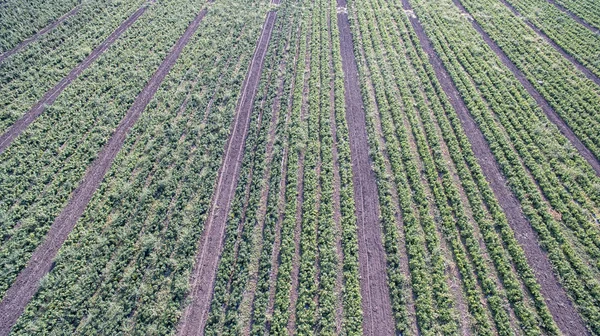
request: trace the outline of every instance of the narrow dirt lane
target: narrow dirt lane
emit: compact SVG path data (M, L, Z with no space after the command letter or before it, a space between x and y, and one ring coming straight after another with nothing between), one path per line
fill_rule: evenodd
M506 215L518 241L523 248L528 261L532 268L541 287L541 291L546 299L546 303L554 319L562 332L568 335L588 335L584 322L555 275L547 256L537 242L537 235L524 215L518 201L509 188L505 179L483 135L468 110L458 91L433 48L421 24L416 17L409 16L410 21L420 41L421 46L427 54L436 74L436 76L454 109L457 113L477 159L484 173L486 178ZM403 0L403 6L405 10L413 10L408 0Z
M3 300L0 304L0 335L7 335L12 327L24 310L26 306L37 290L40 281L50 270L54 257L83 213L88 203L104 177L122 146L128 133L155 94L163 80L175 63L184 48L197 30L207 11L203 9L190 24L187 29L158 68L130 108L111 137L98 156L88 169L81 183L71 195L68 203L53 223L44 241L34 252L27 266L19 275L16 280L6 293Z
M66 20L71 17L78 13L81 7L82 6L78 5L68 12L41 30L37 33L30 37L25 39L12 49L7 51L0 55L0 63L9 57L15 54L21 50L25 48L30 44L38 39L42 36L54 29Z
M196 262L190 280L190 293L191 303L186 309L180 321L178 335L203 335L212 296L216 271L223 244L225 226L237 182L245 141L247 135L253 104L261 74L264 60L277 14L276 12L272 11L267 14L266 20L245 80L231 134L228 141L213 198L203 233L200 240Z
M48 105L52 105L65 88L72 82L115 42L131 25L141 17L148 8L148 3L141 7L125 21L104 41L95 49L78 65L64 78L59 82L42 97L40 101L33 106L27 113L6 130L4 134L0 135L0 154L4 152L14 139L22 133L38 116L42 114Z
M599 177L600 175L600 162L594 155L581 141L564 121L549 104L545 99L520 70L516 66L475 20L470 20L473 26L479 33L487 44L496 54L501 60L504 65L511 70L513 74L533 98L540 107L549 120L557 126L559 130L572 144L583 158L589 163ZM456 6L465 14L470 14L459 0L453 0ZM528 23L534 30L538 31L540 30ZM597 82L600 86L600 80L596 76ZM499 0L509 6L504 0Z
M364 317L363 330L365 335L394 335L395 329L387 281L385 252L382 243L382 229L379 220L379 203L375 175L372 170L368 144L364 106L359 85L358 70L353 50L353 43L346 6L346 0L338 0L338 13L337 18L340 35L340 41L345 92L346 116L350 133L350 143L358 233L362 301Z

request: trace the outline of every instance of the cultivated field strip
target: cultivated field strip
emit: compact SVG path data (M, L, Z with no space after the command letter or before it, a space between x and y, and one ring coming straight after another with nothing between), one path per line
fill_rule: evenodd
M583 0L579 1L573 0L548 0L548 2L556 6L560 9L568 13L572 17L582 24L587 25L589 29L597 33L600 29L600 11L598 5L598 3L592 0Z
M50 90L62 80L96 48L128 18L146 2L145 0L130 0L116 3L102 0L88 2L81 4L77 15L73 16L64 24L57 27L32 43L25 49L0 63L0 129L3 134L14 122L21 118Z
M273 156L275 137L280 136L277 132L287 119L281 108L284 81L281 77L283 74L284 58L289 56L285 52L289 46L289 34L296 26L285 21L286 13L279 10L278 15L266 53L260 80L250 116L250 128L245 142L244 153L235 194L232 202L229 219L226 224L224 246L219 262L209 316L204 334L213 335L226 333L237 334L250 327L250 309L251 299L243 296L251 278L251 274L258 266L259 237L263 233L267 198L270 192L269 187L270 171ZM290 25L286 31L281 29L284 24ZM244 312L240 311L240 305L245 305ZM252 297L255 293L246 293ZM244 315L243 322L239 318Z
M587 26L583 25L572 18L568 14L561 11L546 0L530 0L518 2L511 0L498 0L507 7L517 16L524 16L523 20L539 34L552 44L558 50L567 55L572 55L574 59L571 61L580 68L589 69L595 76L590 74L594 81L600 86L600 61L597 60L600 56L600 36L597 31L589 30Z
M554 110L535 87L531 83L526 77L515 65L495 42L490 38L476 21L471 21L475 29L479 32L486 43L496 54L507 68L511 70L516 78L527 91L530 96L534 98L537 104L545 114L547 118L557 126L560 131L571 143L575 147L579 153L595 171L596 175L600 176L600 161L582 142ZM453 2L466 14L466 10L458 0ZM596 82L600 85L600 79Z
M51 89L24 115L10 126L0 137L0 153L1 155L12 142L17 137L38 117L43 113L48 106L53 104L66 87L79 77L89 66L109 48L113 45L116 40L134 23L144 14L148 7L148 4L141 7L126 20L104 41L95 49L65 77L61 80Z
M52 29L62 22L66 17L70 16L80 3L78 0L63 0L50 3L45 1L35 0L30 1L24 0L17 0L15 1L5 1L0 4L0 31L2 32L0 36L0 62L6 53L18 48L26 41L32 39Z
M237 183L254 100L263 67L263 63L277 16L276 11L270 11L267 16L243 85L230 136L227 143L218 177L217 182L202 237L200 239L196 262L190 278L190 304L186 309L182 317L178 331L180 335L189 335L204 334L204 328L207 322L219 258L222 252L226 223Z
M489 91L493 84L484 77L492 75L491 70L501 64L490 49L478 50L492 55L483 58L492 62L487 66L480 56L477 62L473 62L473 51L468 49L471 42L481 40L474 29L465 28L470 24L463 18L451 22L443 20L431 10L432 4L425 4L420 1L414 1L417 16L422 20L436 51L440 56L475 121L482 132L510 187L521 204L523 212L536 232L540 245L548 251L547 255L567 292L572 295L576 305L591 330L596 330L597 301L595 297L598 284L595 278L598 271L596 244L597 228L593 222L598 205L593 192L587 196L582 190L590 190L584 186L596 184L597 176L587 169L588 181L575 182L571 169L585 168L585 164L578 160L571 163L572 154L563 155L560 159L543 149L548 148L549 142L543 143L532 130L540 131L539 112L535 110L509 117L525 107L522 103L507 116L506 102L519 97L516 93L525 89L517 87L511 95L506 91L515 80L504 80L503 86L496 83L494 91ZM565 318L566 302L553 307L560 300L548 300L553 315L562 330L573 329L585 333L583 326L576 324L577 318L574 313ZM525 234L526 227L514 229L527 254L539 247L531 242L532 234ZM547 277L548 269L537 263L528 254L529 262L536 272L539 281L544 289L544 282L553 282ZM448 1L439 1L434 5L446 12L459 17L459 13ZM543 141L548 141L554 137L558 143L566 143L550 129ZM507 70L493 72L497 80L511 73ZM546 289L544 296L559 293L554 289ZM506 209L507 215L512 216L518 214L513 210ZM532 124L526 120L531 118L536 121ZM500 202L505 198L498 195ZM536 142L539 149L534 151Z
M56 258L56 265L15 329L24 334L48 324L57 313L65 317L58 323L51 323L57 330L90 333L106 332L110 334L135 331L144 334L173 332L186 303L185 294L198 240L214 186L216 175L236 101L228 98L226 87L238 93L265 11L265 7L253 2L234 4L224 1L212 4L199 32L190 42L152 101L135 126L80 221ZM245 12L250 8L254 10L234 22L222 19ZM80 283L79 287L69 289L63 281ZM233 52L232 57L222 57L227 49ZM222 36L223 29L233 33L226 37ZM114 306L120 306L118 315L114 315Z
M596 34L600 34L600 29L596 26L587 22L586 18L592 22L598 19L598 13L590 10L590 13L581 12L582 18L569 9L557 1L553 0L547 0L550 4L554 5L558 9L563 12L577 22L585 27L589 30ZM573 8L576 10L587 5L586 1L582 1L579 8L576 4ZM568 0L563 2L570 2Z
M0 328L0 334L7 334L23 311L30 300L37 290L42 277L49 272L54 258L68 236L83 213L94 193L102 181L123 144L128 133L140 116L177 60L179 56L191 38L196 32L207 10L203 9L190 24L135 100L125 116L121 121L111 137L87 171L82 181L70 196L69 202L54 221L42 244L37 247L26 266L19 274L12 285L6 292L0 304L0 314L3 318L3 322Z
M172 4L168 6L154 5L128 30L128 37L117 40L113 47L88 69L89 73L84 79L78 80L67 87L52 106L43 114L2 154L0 191L2 202L1 207L4 215L0 225L2 241L0 248L0 264L8 270L2 274L1 288L2 296L38 246L84 176L87 167L98 155L132 104L134 99L116 99L118 94L138 96L169 51L203 5L205 1L191 2L182 0L180 4L186 11ZM125 58L138 59L134 67L124 62L108 71L101 63L121 60ZM177 15L180 19L177 24L172 24L167 28L160 26L166 24L166 19L159 19L167 15ZM156 25L148 26L146 20L156 20Z
M592 0L169 0L0 1L0 335L64 334L107 335L482 335L487 336L600 335L600 122L599 5Z
M79 6L74 7L74 8L39 31L34 35L25 39L16 45L15 47L0 54L0 63L4 61L7 58L15 54L26 47L33 42L38 39L42 36L55 28L69 18L73 16L79 12L80 8Z
M494 42L498 44L518 69L522 71L526 77L595 156L600 161L600 136L597 131L600 124L600 116L593 112L600 109L600 86L585 77L557 51L547 44L501 3L494 0L474 3L470 0L462 0L461 3L472 17L490 37Z
M528 19L523 19L526 24L557 51L565 58L570 61L573 65L589 79L598 85L600 85L600 78L597 70L592 69L597 66L593 65L591 70L578 60L582 57L577 57L576 53L567 51L568 49L562 47L554 40L548 36L546 32L535 25ZM521 13L510 3L505 0L500 0L504 5L510 9L515 16L522 18ZM598 49L592 59L594 59L598 56L600 56L600 49ZM600 39L591 43L597 44ZM594 32L595 36L599 34Z
M407 33L407 18L403 15L388 17L386 8L379 8L380 4L371 4L371 9L357 7L358 23L361 28L367 60L361 64L369 64L368 76L373 93L370 99L373 113L381 115L372 117L372 134L380 133L381 140L371 142L375 153L379 153L377 172L381 179L385 180L385 170L393 170L392 184L395 180L403 214L401 218L407 239L407 245L416 299L416 312L421 332L428 333L438 331L469 333L471 328L484 335L494 329L505 330L516 327L516 316L511 312L504 312L500 302L506 300L504 292L498 283L491 267L491 258L482 242L477 242L480 229L473 225L475 214L482 216L482 209L466 191L452 185L458 182L452 178L452 168L447 168L448 153L446 148L446 158L431 118L431 113L440 111L439 98L432 94L432 88L426 77ZM423 259L437 247L441 251L446 249L445 245L451 246L454 256L445 257L448 263L456 261L466 293L451 291L448 297L448 285L434 286L437 292L431 293L424 289L432 286L423 283L429 279L421 275L426 268L425 263L435 255ZM385 219L389 222L394 222L393 210L389 204L391 195L380 187L380 196L388 193ZM431 241L436 225L440 225L445 233L441 242ZM444 280L443 266L434 266L431 277ZM411 321L397 320L398 329L409 333ZM470 317L461 305L462 295L468 294ZM506 261L495 245L494 260L506 266ZM483 291L488 299L488 304L477 306L479 291ZM438 210L442 221L429 217L427 208L433 208ZM447 308L448 300L455 301L458 316L454 316L451 309ZM425 183L418 181L416 167L425 172ZM428 204L420 194L435 199L435 204ZM396 76L398 85L394 90L394 79L385 78L388 74ZM515 274L504 272L500 274L514 280ZM478 217L476 225L490 225ZM469 209L463 203L473 200L473 208ZM396 104L395 93L396 89L402 96ZM419 239L418 233L421 229L428 234ZM430 247L426 251L418 248L424 244ZM400 36L405 36L403 43L395 40ZM417 196L412 202L409 196L412 192ZM528 310L527 303L517 303ZM402 78L412 73L413 79ZM447 310L433 308L436 304ZM460 242L459 237L465 240L465 246ZM394 21L401 27L394 28ZM406 60L414 60L412 66ZM413 131L406 134L404 128ZM379 46L387 50L384 54ZM488 308L492 315L485 313ZM438 176L442 176L441 181L437 181ZM388 230L394 230L392 224Z
M345 0L339 0L338 5L339 10L337 15L340 34L340 43L344 77L346 116L350 133L350 147L352 155L352 165L357 223L359 239L359 259L364 320L363 325L363 332L368 335L389 335L394 334L394 322L391 305L389 288L386 279L386 266L385 252L382 245L382 231L379 216L377 185L374 174L371 168L371 161L368 150L368 141L363 101L359 85L358 72L354 55L353 38L348 19L348 14L344 12L346 5Z
M363 333L358 273L356 220L354 214L347 127L344 118L343 85L338 45L333 43L337 33L330 21L336 12L335 2L315 1L311 5L285 1L278 10L278 18L266 59L253 114L238 184L225 234L225 244L219 265L216 284L205 334L320 333L328 334L341 333L355 335ZM339 178L339 226L335 224L334 166L339 163L348 169ZM339 142L339 161L335 161L331 150L333 142L331 119L335 122L336 137ZM334 238L337 230L339 241ZM340 297L335 295L336 287Z

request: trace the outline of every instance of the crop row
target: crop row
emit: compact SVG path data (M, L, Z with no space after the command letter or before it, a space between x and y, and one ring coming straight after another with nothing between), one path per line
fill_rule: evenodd
M172 332L185 305L190 272L217 175L244 74L250 59L266 8L255 3L234 3L224 1L212 5L199 34L194 38L144 114L132 131L105 180L94 196L84 215L56 258L55 266L14 330L20 333L54 330L89 333L116 333L163 334Z
M37 0L32 1L26 0L19 0L17 1L7 1L1 5L0 16L0 54L9 50L25 39L35 34L49 24L55 21L80 3L78 0L66 0L50 2Z
M278 11L278 18L267 54L260 83L255 101L249 132L246 142L242 167L226 231L226 239L217 274L217 279L209 319L205 330L206 334L240 334L239 309L250 274L249 268L253 257L251 253L254 249L254 237L256 228L261 225L258 215L261 204L261 192L268 176L267 146L270 128L274 127L271 122L282 118L280 111L273 108L279 85L277 78L279 70L278 64L288 56L285 50L290 31L295 30L287 15L288 6Z
M502 302L507 298L511 304L522 328L532 334L539 334L538 323L548 332L557 333L556 328L528 266L503 217L484 180L480 180L478 184L487 188L487 209L477 192L470 172L466 171L465 159L456 154L457 142L448 133L448 127L441 118L444 112L439 98L432 95L435 85L440 96L439 84L428 84L427 76L435 83L431 69L423 68L419 61L422 51L418 48L412 51L404 51L405 55L397 54L391 49L377 52L370 64L382 64L386 54L394 77L398 79L398 86L404 102L404 109L394 105L393 93L388 90L389 103L385 103L385 96L378 96L378 105L382 118L383 131L391 145L387 148L394 169L393 158L396 146L390 138L393 128L394 111L404 110L408 115L403 123L400 116L396 116L397 129L402 133L402 127L411 128L420 155L442 219L443 231L453 252L461 274L466 293L473 296L468 298L471 312L476 322L475 327L478 333L491 333L484 308L478 305L477 291L479 286L488 300L487 308L491 310L496 330L502 334L511 334L511 328ZM464 204L446 166L435 130L438 123L447 146L455 150L450 150L477 226L466 215ZM380 17L376 27L390 27L393 21L404 26L400 32L393 32L390 36L403 36L407 45L418 40L410 31L407 17L395 11L377 8L375 16ZM409 78L402 79L405 73L410 73L405 64L407 59L415 63L417 68L414 79L420 77L423 81L417 85ZM528 306L527 292L523 292L519 285L518 273L531 293L539 319ZM489 217L505 225L501 228L502 237L510 248L503 250L498 233L494 231ZM472 235L481 230L486 246L483 251ZM496 271L506 290L497 289L493 280ZM375 43L374 47L395 45L383 37L384 43ZM383 114L387 108L392 112L392 121L387 121ZM425 101L418 96L421 89L430 96ZM365 21L372 31L374 18L370 17ZM463 155L471 158L467 162L473 166L472 152ZM508 251L519 273L512 269ZM437 124L431 120L431 112L438 118ZM378 75L371 73L371 80L376 83ZM407 147L409 143L406 138L399 147ZM420 114L420 119L414 114L415 108ZM394 81L389 77L382 82ZM448 109L446 99L441 99ZM402 88L403 83L408 83L408 87ZM478 171L477 165L470 169ZM402 201L401 188L398 193ZM461 238L465 247L461 249ZM385 14L392 13L393 19ZM411 102L411 95L416 99ZM487 259L491 259L493 267Z
M126 38L120 40L90 68L84 77L76 81L64 91L53 105L43 114L3 153L0 168L0 191L4 216L1 218L2 242L0 249L0 264L8 272L3 272L0 290L2 294L25 265L31 254L41 241L55 218L66 203L70 194L77 186L88 166L111 135L114 129L145 84L187 25L203 5L205 1L183 2L175 4L154 6L130 28ZM171 24L169 16L178 17L177 24ZM152 19L154 24L147 24Z
M394 237L393 231L398 229L390 193L384 188L396 188L401 211L405 242L410 265L412 287L414 292L417 318L421 332L425 334L445 331L449 333L456 332L457 328L455 308L448 287L448 280L445 274L445 257L440 245L436 224L431 215L425 189L421 183L416 164L409 151L408 137L402 125L398 130L403 133L396 135L390 114L391 104L397 104L396 96L389 91L393 81L385 81L379 70L378 62L375 58L372 41L368 29L374 22L365 22L363 10L356 10L353 22L355 30L361 29L356 35L361 37L362 44L359 48L366 58L361 64L368 65L369 69L361 69L363 79L369 77L368 83L363 82L363 87L371 87L371 93L364 92L368 102L367 117L372 151L376 165L376 172L380 181L386 181L384 162L389 160L392 176L388 183L380 183L379 193L381 201L384 235ZM390 242L385 242L389 260L397 250L392 247ZM385 136L386 146L379 142L376 136ZM400 306L394 302L393 305L396 309ZM403 300L395 296L392 300Z
M0 63L0 133L4 131L27 112L46 92L55 85L80 63L128 17L145 1L139 0L131 0L119 2L107 1L86 1L75 16L23 50Z
M524 73L526 77L596 157L600 159L600 135L597 131L600 127L600 116L594 112L600 110L600 90L595 83L587 79L556 51L542 40L516 17L501 3L490 0L475 2L468 0L460 1L474 18L507 55L514 64Z
M499 84L498 78L502 78L500 73L497 77L474 75L474 79L479 86L481 93L486 97L487 103L495 112L514 148L518 151L522 161L535 179L545 197L554 209L560 213L564 222L573 232L591 258L597 258L599 254L599 231L594 226L594 220L592 214L598 209L598 193L593 186L599 181L594 173L584 161L565 146L566 140L563 136L551 128L544 129L539 127L540 123L548 124L547 119L540 113L539 109L531 108L533 102L521 88L517 87L518 92L511 92ZM472 70L482 74L483 69L479 62L473 59L468 61ZM537 131L532 135L532 129ZM580 171L574 174L574 170Z
M600 8L599 4L595 1L591 0L554 0L565 8L578 16L584 20L584 21L598 29L600 29Z
M340 210L341 241L343 256L343 281L344 285L343 294L343 332L347 335L363 335L362 325L363 319L361 302L362 302L359 280L358 247L357 224L355 209L351 154L350 150L348 125L346 121L346 115L344 95L344 75L342 69L342 64L340 46L340 35L335 18L337 11L335 1L330 1L329 16L332 70L333 74L334 108L333 112L335 116L335 134L333 134L336 145L340 178L339 192L340 196Z
M481 57L482 52L492 53L485 49L474 55L472 45L478 40L474 31L468 29L468 22L460 19L454 21L442 20L432 9L431 5L426 5L419 1L415 1L418 15L423 21L435 47L462 95L470 111L490 145L491 149L508 181L511 188L521 203L522 209L537 232L541 245L549 251L548 255L563 283L572 295L593 329L596 330L597 303L595 299L598 285L594 277L598 265L584 263L586 259L585 253L579 252L573 246L580 244L586 246L586 253L592 253L597 246L593 241L595 229L591 226L590 237L577 236L577 225L590 225L589 218L579 218L570 215L575 208L575 202L557 217L552 215L552 211L543 196L564 194L559 185L544 182L554 174L550 168L544 168L546 158L534 157L544 151L532 149L533 141L526 146L517 141L518 131L514 130L508 122L519 120L527 128L526 116L533 117L537 113L525 113L503 117L504 113L519 113L519 107L524 108L527 104L512 104L513 108L506 108L497 95L502 95L505 91L503 102L507 102L511 91L513 101L521 102L525 94L518 95L520 87L510 87L511 79L500 81L506 71L492 70L500 68L498 59L490 64L481 60L494 60L493 55ZM459 15L448 2L439 1L436 5L447 15ZM485 78L493 73L497 76L492 86L485 87L493 80ZM542 135L531 131L539 128L539 124L535 124L538 128L529 128L529 134L533 137ZM550 141L550 137L543 137L543 141ZM544 195L538 188L544 189L546 184ZM560 225L561 220L567 227ZM523 160L529 169L523 166Z
M509 4L534 25L541 30L567 52L597 75L600 75L600 36L589 30L580 24L546 0L530 0L524 1L504 0Z

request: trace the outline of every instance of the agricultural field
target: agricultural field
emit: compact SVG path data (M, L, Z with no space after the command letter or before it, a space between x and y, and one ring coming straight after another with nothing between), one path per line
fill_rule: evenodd
M600 335L600 3L590 0L130 0L0 0L0 335L507 335Z

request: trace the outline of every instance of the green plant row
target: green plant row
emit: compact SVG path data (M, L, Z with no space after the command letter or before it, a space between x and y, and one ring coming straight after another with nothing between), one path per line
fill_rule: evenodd
M3 3L0 13L0 54L13 48L23 40L34 35L45 27L53 22L79 4L80 0L66 0L50 2L36 0L32 1L18 0Z
M0 174L0 193L5 211L0 226L11 228L4 233L0 249L0 267L5 270L0 277L0 297L27 262L33 251L43 239L54 219L66 204L70 195L79 183L87 167L95 158L148 80L205 2L198 0L154 6L130 28L126 38L121 39L91 67L85 77L69 86L48 109L1 155ZM171 24L170 16L178 18L176 24Z
M303 14L303 24L300 42L301 44L296 75L292 104L291 122L288 143L284 210L280 235L281 242L279 256L279 263L275 289L274 304L272 316L265 316L266 322L266 332L270 334L281 335L287 334L287 327L291 309L296 309L290 305L292 283L292 263L295 252L295 241L296 215L298 208L303 205L299 203L298 194L299 196L298 184L304 173L300 168L300 160L307 146L307 123L303 115L306 110L307 98L304 93L305 88L308 84L310 75L314 70L311 65L312 45L314 20L313 5L305 4L306 8Z
M322 38L321 31L325 28L321 13L322 0L314 0L313 5L312 30L310 44L311 59L310 74L308 82L307 121L307 139L303 167L302 209L300 235L300 249L298 283L298 296L295 308L296 320L296 333L303 336L311 333L317 320L317 291L319 284L318 269L317 230L320 230L319 211L321 201L319 179L321 161L320 152L321 148L320 133L320 123L321 115L324 114L321 102L321 74L323 70L320 57L322 44Z
M462 3L469 12L487 33L502 49L516 66L524 73L527 78L587 147L595 154L596 158L600 158L600 133L596 130L600 129L600 116L596 113L600 108L600 90L596 84L585 77L559 53L541 39L518 18L513 15L502 3L489 0L478 2L463 0ZM597 62L600 58L596 55L594 59Z
M580 24L555 6L547 1L543 0L531 0L523 1L505 0L530 22L538 28L564 50L597 75L600 75L600 35L596 34Z
M55 85L80 63L124 21L146 1L143 0L111 1L107 0L84 1L77 14L27 47L0 63L0 132L4 132L42 98L45 93Z
M283 216L281 207L279 203L280 193L285 193L285 200L284 207L292 207L296 201L294 194L297 187L295 178L298 168L297 157L293 146L298 146L297 142L292 138L293 132L297 132L300 113L299 104L302 98L304 67L304 56L306 48L306 26L305 11L301 10L297 14L299 27L292 44L289 53L293 50L297 58L294 63L291 58L287 61L285 79L284 91L281 98L281 111L286 111L286 117L279 119L275 141L269 185L269 191L262 235L263 244L259 259L257 286L252 309L252 322L251 335L265 335L267 324L271 322L271 316L267 316L271 286L270 279L274 267L271 263L275 244L277 224ZM281 241L285 240L283 226L281 232ZM289 183L295 185L290 188ZM290 226L284 229L289 230ZM286 250L286 254L291 251ZM295 206L293 211L295 215Z
M333 68L334 86L335 141L337 150L340 179L340 211L341 239L343 254L343 278L344 282L343 297L343 333L347 335L363 335L362 324L363 320L362 309L362 301L360 289L358 255L358 238L356 212L354 197L354 192L351 155L349 141L349 132L346 120L344 77L342 66L339 31L336 18L337 8L335 1L330 1L329 8L331 51L331 60Z
M285 51L289 32L294 30L289 17L289 8L285 2L283 8L278 11L278 18L272 34L263 68L261 79L254 102L254 107L250 122L250 127L244 150L244 156L235 196L230 213L226 229L225 243L218 268L209 318L205 330L206 335L221 334L239 334L238 313L244 290L248 281L254 230L256 225L260 225L257 217L260 204L261 192L267 176L267 163L266 148L268 140L268 134L273 112L278 112L277 119L281 119L281 112L273 110L273 102L279 86L278 73L278 64L290 57Z
M555 0L556 2L584 20L584 21L593 26L597 29L600 29L600 8L597 2L590 0L583 0L579 1L571 0Z
M37 332L131 334L172 334L185 305L189 278L196 253L197 243L206 217L218 170L244 74L251 57L266 7L250 3L235 4L223 2L211 5L211 14L205 18L212 28L202 29L192 40L127 139L126 143L78 224L57 256L54 267L29 305L13 331L18 334ZM247 12L249 5L257 10ZM234 54L223 57L229 51Z
M457 32L473 34L475 32L466 27L458 29L444 26L448 24L467 26L468 22L462 20L444 21L427 6L419 1L415 1L420 19L425 23L425 27L431 37L434 47L439 54L462 95L464 100L487 140L495 156L513 191L521 203L522 209L532 225L537 232L540 243L548 252L548 256L561 280L579 307L582 314L589 323L592 330L596 330L596 325L598 310L596 296L598 285L589 267L582 261L565 235L564 231L552 216L547 205L539 193L536 186L522 166L517 156L513 151L489 112L487 102L483 101L472 80L467 75L473 68L465 68L460 64L469 54L465 41L474 42L472 37L468 39L464 35L460 37L461 43L457 43ZM451 14L454 9L448 4L437 4L438 8L442 8L446 15ZM486 62L479 62L483 67ZM491 71L488 65L487 71Z

